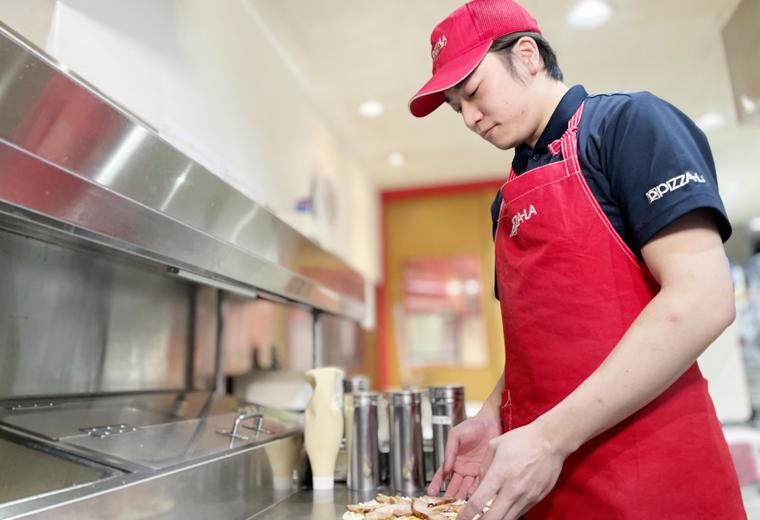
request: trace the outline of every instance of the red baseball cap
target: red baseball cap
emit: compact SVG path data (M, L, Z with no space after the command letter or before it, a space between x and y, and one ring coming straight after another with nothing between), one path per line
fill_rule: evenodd
M472 0L454 11L435 27L431 35L431 54L433 61L433 76L413 97L409 102L409 110L415 117L424 117L432 112L446 100L443 91L454 86L467 77L480 64L496 38L518 32L540 32L537 22L523 7L511 0Z

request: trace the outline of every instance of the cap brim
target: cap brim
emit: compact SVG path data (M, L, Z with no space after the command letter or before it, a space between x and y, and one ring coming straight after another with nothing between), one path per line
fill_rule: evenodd
M431 113L445 101L444 91L456 85L468 76L480 63L491 47L492 41L485 41L471 49L442 66L424 86L413 96L408 105L410 112L417 117L423 117Z

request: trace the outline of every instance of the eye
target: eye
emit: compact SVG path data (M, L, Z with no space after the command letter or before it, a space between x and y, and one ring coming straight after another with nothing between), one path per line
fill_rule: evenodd
M471 98L475 96L479 88L479 83L472 92L468 94L467 95L468 98Z

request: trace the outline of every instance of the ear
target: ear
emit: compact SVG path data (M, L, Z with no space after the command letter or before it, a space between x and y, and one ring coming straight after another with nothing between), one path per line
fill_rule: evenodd
M535 76L541 69L541 58L538 46L534 39L529 36L522 36L516 43L513 49L514 55L525 68L525 69L531 76Z

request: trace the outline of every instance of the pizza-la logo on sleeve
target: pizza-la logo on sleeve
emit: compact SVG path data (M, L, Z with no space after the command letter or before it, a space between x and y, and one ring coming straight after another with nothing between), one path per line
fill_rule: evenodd
M674 177L648 190L645 195L649 203L650 204L664 197L665 195L681 188L692 182L700 184L705 184L707 179L695 172L687 171L682 174Z

